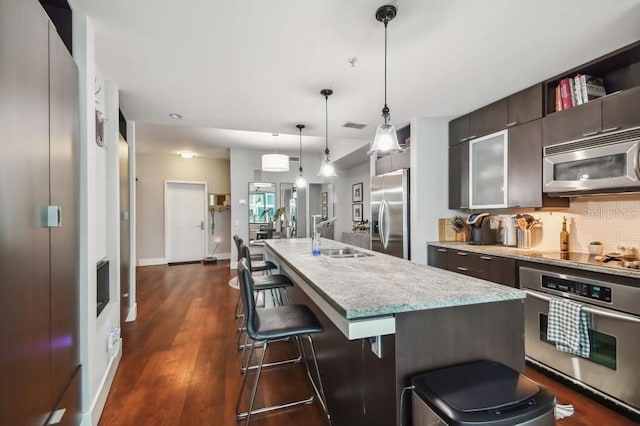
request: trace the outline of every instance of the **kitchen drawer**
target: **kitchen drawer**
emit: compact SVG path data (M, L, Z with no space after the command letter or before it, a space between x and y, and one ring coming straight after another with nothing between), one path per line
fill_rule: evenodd
M69 426L76 426L81 424L81 401L80 397L81 367L78 366L70 382L65 390L47 423L47 425Z
M477 254L461 250L449 250L447 261L448 270L459 273L475 277L484 279L482 268L482 261L479 255Z
M450 250L445 248L433 246L428 246L428 265L442 269L448 269L448 252L452 250Z
M518 287L517 280L517 274L516 261L513 259L499 257L483 254L481 255L477 254L480 261L481 278L497 283L513 287Z

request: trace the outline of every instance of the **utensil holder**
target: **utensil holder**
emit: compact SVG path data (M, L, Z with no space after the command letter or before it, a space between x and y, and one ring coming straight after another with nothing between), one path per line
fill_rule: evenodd
M527 249L531 248L531 229L517 229L517 247Z

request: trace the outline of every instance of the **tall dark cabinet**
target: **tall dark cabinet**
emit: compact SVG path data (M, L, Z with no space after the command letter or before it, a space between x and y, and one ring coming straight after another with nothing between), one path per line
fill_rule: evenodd
M78 272L78 239L77 74L75 63L39 4L36 0L0 0L0 133L3 139L3 154L0 158L0 378L0 425L42 425L53 419L61 418L58 424L80 424L80 367L78 345Z

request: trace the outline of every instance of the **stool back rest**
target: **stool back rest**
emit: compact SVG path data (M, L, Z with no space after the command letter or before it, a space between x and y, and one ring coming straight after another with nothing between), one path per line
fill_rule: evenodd
M253 338L256 334L255 329L255 313L256 305L254 297L253 280L249 265L248 258L243 258L239 261L238 268L238 277L242 300L246 309L247 320L246 322L247 332L249 336Z
M247 265L250 271L252 271L251 256L250 251L247 245L246 244L242 243L239 250L239 257L241 258L245 258L247 261Z
M237 234L233 236L234 242L235 242L238 256L237 257L238 262L240 261L242 257L240 251L241 246L243 242L242 238L240 238Z

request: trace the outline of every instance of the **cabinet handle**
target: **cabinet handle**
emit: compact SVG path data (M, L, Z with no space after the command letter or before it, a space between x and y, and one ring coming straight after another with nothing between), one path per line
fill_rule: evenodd
M595 135L599 132L597 131L591 131L593 132L589 132L583 133L583 137L586 137Z
M446 253L447 251L446 249L438 248L437 251L439 252Z
M615 126L607 129L604 129L600 132L604 133L614 131L619 129L619 126Z
M467 256L467 253L465 252L457 252L458 255L463 256Z
M516 121L509 123L506 124L506 127L512 127L518 124L518 122Z
M47 425L53 425L60 424L67 409L63 408L57 410L53 412Z
M480 258L484 260L492 260L492 257L488 256L481 256Z
M470 138L467 137L459 139L459 142L464 142L468 140Z
M470 140L477 137L477 135L473 135L471 136L470 136L466 139Z
M457 267L456 269L464 272L468 271L468 268L461 267Z

